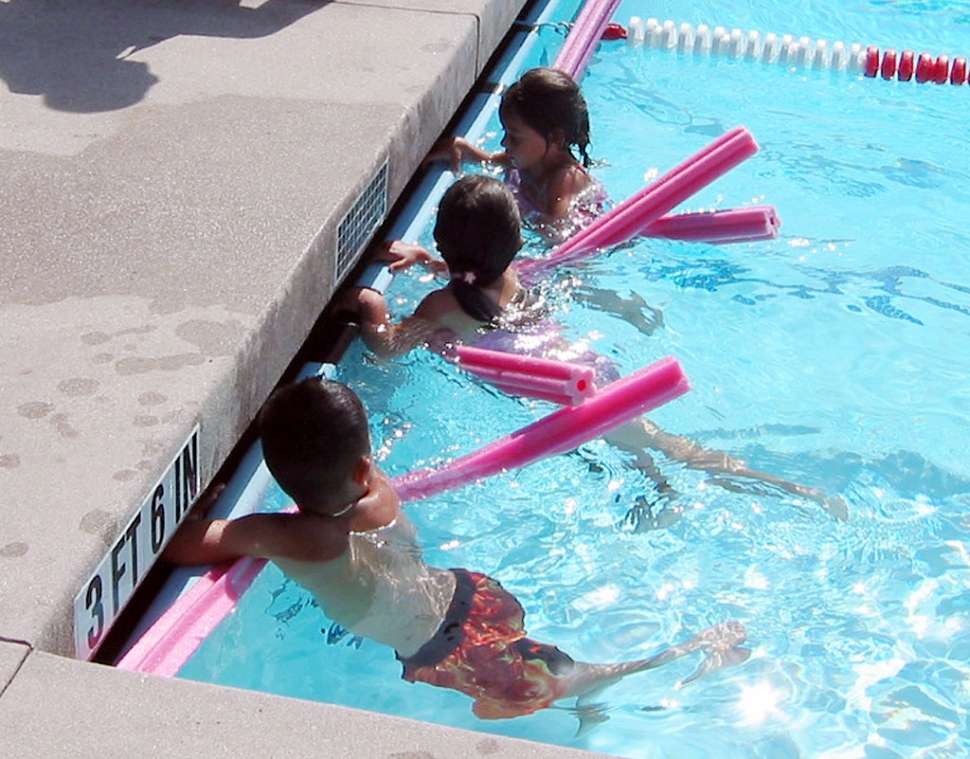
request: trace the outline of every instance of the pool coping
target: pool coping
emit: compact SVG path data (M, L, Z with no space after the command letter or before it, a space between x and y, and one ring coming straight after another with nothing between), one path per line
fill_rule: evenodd
M8 756L224 756L284 754L290 756L584 756L588 753L211 685L139 675L73 659L73 600L121 535L198 424L197 485L211 481L310 332L322 308L361 252L335 265L337 227L386 162L387 205L397 200L523 7L523 0L393 1L245 0L240 6L161 3L144 6L101 0L78 9L57 4L0 3L0 37L17 55L2 70L7 89L0 91L1 312L5 318L0 379L6 419L0 439L0 732Z

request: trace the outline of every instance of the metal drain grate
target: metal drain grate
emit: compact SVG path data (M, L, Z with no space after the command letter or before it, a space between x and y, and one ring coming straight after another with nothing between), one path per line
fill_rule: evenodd
M337 228L337 251L336 272L337 282L341 281L353 264L371 235L384 220L387 212L388 200L387 180L388 174L388 165L385 161L352 206L342 218Z

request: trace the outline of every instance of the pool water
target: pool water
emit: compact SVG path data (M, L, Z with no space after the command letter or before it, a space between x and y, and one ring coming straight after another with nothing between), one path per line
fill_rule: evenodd
M588 662L643 658L710 625L737 619L747 628L751 659L677 688L700 662L693 656L615 684L582 724L569 702L528 717L496 722L478 721L463 694L404 682L392 651L334 629L304 592L270 566L179 675L628 757L958 757L968 753L970 688L970 468L966 430L970 421L970 196L970 87L866 80L845 72L815 71L628 47L623 42L601 45L582 84L592 115L594 172L618 201L734 125L748 126L763 149L684 204L691 209L774 203L783 221L780 239L725 247L645 239L559 273L544 285L567 334L610 356L625 375L667 354L679 358L692 382L693 392L650 414L660 426L748 460L753 467L822 489L846 501L851 518L840 523L814 503L738 477L718 487L707 474L657 455L656 464L678 492L679 517L660 530L630 518L631 506L657 501L656 485L615 449L597 440L565 455L409 506L431 564L480 570L500 580L526 607L529 634ZM393 476L460 455L549 413L553 407L504 395L462 374L428 351L378 363L357 342L339 364L337 377L359 392L369 410L378 461ZM692 1L622 4L617 20L636 15L959 55L970 55L970 2L754 2L728 7ZM421 270L399 275L388 292L395 312L406 315L434 285ZM562 38L548 28L524 66L548 63ZM499 133L494 117L482 139L497 148ZM283 505L274 489L267 507Z

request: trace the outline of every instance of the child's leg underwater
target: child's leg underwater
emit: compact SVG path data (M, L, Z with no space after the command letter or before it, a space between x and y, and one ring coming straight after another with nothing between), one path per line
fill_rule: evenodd
M692 674L678 683L678 687L685 685L723 667L742 663L750 657L751 650L741 647L747 637L744 626L738 621L731 621L707 628L684 642L670 647L649 658L615 664L591 664L576 661L571 671L564 679L563 697L574 696L587 699L628 675L660 667L697 651L703 651L706 657Z
M697 442L685 436L666 432L645 417L615 429L603 436L605 440L635 457L635 465L657 481L652 473L658 470L644 449L649 448L661 452L669 458L680 462L693 469L704 471L712 475L735 475L763 482L795 495L817 502L831 514L842 521L848 518L847 506L841 498L829 496L819 489L786 480L779 476L750 468L747 463L723 451L707 449ZM711 482L729 490L740 490L731 481L715 478ZM647 466L640 465L646 460L650 460Z

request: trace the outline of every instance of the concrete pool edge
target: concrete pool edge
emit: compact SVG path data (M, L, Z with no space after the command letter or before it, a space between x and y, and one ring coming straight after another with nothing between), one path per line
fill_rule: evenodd
M445 727L346 708L182 680L140 675L39 652L24 654L25 647L1 643L0 664L23 657L15 677L3 693L4 708L0 712L6 755L10 759L29 759L37 756L118 758L135 756L227 758L277 756L299 759L303 757L463 757L486 756L522 759L582 758L596 755L576 750Z

